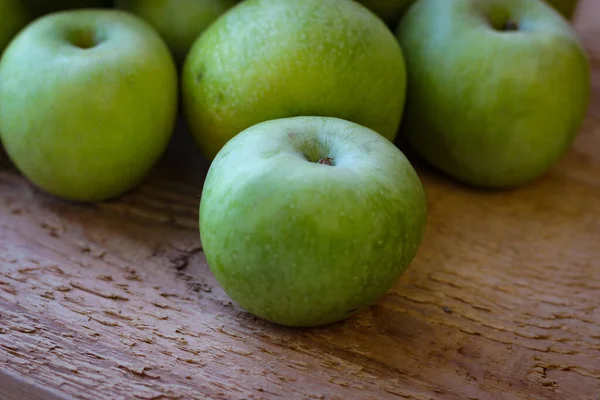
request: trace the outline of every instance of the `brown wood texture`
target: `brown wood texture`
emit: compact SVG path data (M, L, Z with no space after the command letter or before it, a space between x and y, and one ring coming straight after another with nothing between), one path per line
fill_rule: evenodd
M77 399L498 399L600 399L600 41L600 1L585 1L578 26L594 64L594 96L587 119L570 152L552 171L537 182L517 190L487 193L464 188L425 168L418 167L428 193L429 223L425 241L411 267L386 297L356 317L324 328L295 330L271 325L252 317L230 302L206 267L198 232L199 195L207 164L197 160L197 150L185 132L179 133L160 166L140 188L117 200L89 206L75 205L45 195L31 186L5 160L0 171L0 371L0 399L72 398ZM43 396L44 387L54 392Z

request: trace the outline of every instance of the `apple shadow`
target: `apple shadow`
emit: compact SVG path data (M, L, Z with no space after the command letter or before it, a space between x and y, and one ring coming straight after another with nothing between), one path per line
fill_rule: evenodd
M130 243L140 242L139 248L147 247L149 243L157 248L165 238L180 238L194 249L202 249L198 233L198 208L203 184L210 164L206 158L202 156L188 129L184 118L179 114L172 136L164 152L141 182L122 194L103 201L91 202L82 202L65 199L53 195L38 187L21 174L8 157L4 150L0 145L0 171L6 174L19 185L19 201L26 203L42 217L57 218L67 227L72 226L89 234L86 240L103 236L114 238L119 238ZM184 251L173 250L173 263L166 262L165 269L175 270L178 276L183 276L177 268L182 269L181 263L189 264L192 257ZM203 282L194 282L193 277L185 276L190 286L201 287ZM199 275L206 275L205 265L200 261L201 270ZM117 254L117 258L130 259L126 254ZM182 257L188 261L181 261Z
M212 277L202 253L202 246L198 231L198 209L204 182L210 163L202 154L191 134L180 107L170 140L163 153L141 181L124 193L106 200L94 202L83 202L67 200L51 194L38 187L19 172L0 145L0 170L18 185L17 197L40 217L56 220L68 230L81 232L80 240L97 245L108 252L108 256L132 265L150 277L155 276L157 285L165 274L170 276L168 280L186 286L191 297L196 294L199 300L208 292L215 292L213 296L219 304L227 304L228 300ZM142 254L148 251L156 254L145 259L137 259L138 255L125 252L127 248L139 249ZM66 234L63 240L75 240L74 236ZM119 241L128 244L122 246Z
M517 192L524 188L535 184L545 178L552 170L548 171L532 181L511 186L497 187L487 187L475 185L458 179L446 172L436 167L426 160L410 143L400 131L393 142L396 146L407 158L413 167L421 178L426 190L431 181L451 188L482 195L496 195L500 193L506 193Z

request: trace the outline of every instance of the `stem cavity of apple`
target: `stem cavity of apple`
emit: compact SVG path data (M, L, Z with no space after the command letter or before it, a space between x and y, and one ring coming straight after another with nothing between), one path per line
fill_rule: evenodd
M100 41L97 36L95 32L88 30L79 30L72 32L69 38L69 42L74 46L84 50L92 48L98 45Z
M320 159L316 162L319 164L327 165L332 166L333 164L333 159L329 157L325 157Z
M519 30L519 25L516 21L509 19L504 23L504 24L502 27L502 31L515 31Z

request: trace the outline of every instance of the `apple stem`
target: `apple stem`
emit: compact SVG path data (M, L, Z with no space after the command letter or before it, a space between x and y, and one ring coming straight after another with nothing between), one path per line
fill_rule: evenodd
M320 164L332 166L333 165L333 161L330 157L326 157L318 160L317 163Z

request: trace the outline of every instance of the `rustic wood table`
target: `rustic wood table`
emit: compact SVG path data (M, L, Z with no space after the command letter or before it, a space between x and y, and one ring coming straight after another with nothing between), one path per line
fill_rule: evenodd
M199 195L207 166L184 130L180 130L161 164L143 186L116 201L86 206L65 203L36 190L3 159L0 177L0 399L353 399L600 399L600 0L584 1L576 26L588 50L594 69L594 97L580 135L560 164L536 183L512 191L485 193L461 187L422 166L418 168L428 193L429 225L423 246L406 274L383 300L355 318L323 328L297 330L273 326L249 315L231 303L206 267L198 232Z

